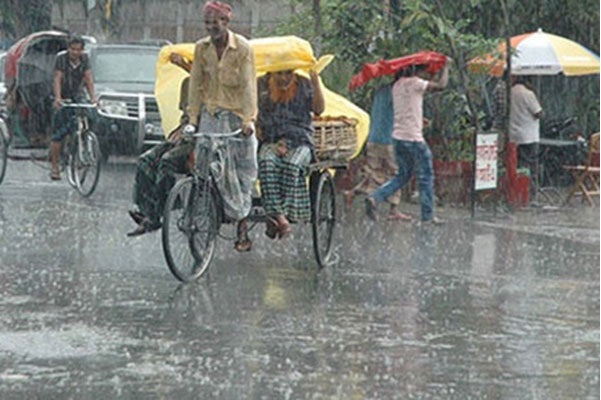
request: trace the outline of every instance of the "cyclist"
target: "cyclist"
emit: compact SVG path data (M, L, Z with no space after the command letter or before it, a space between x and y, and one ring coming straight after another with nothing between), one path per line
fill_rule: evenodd
M83 87L84 85L92 103L96 103L92 73L88 56L84 52L85 41L80 37L74 36L69 39L67 51L58 53L55 63L54 72L53 93L54 97L53 104L55 111L53 129L50 148L51 158L51 172L50 176L52 180L60 180L59 161L62 141L64 137L75 130L74 109L62 107L63 101L68 99L80 103L83 99Z
M198 127L200 132L227 132L240 128L245 138L241 141L232 142L230 148L235 173L229 183L235 183L238 192L232 192L229 185L222 186L218 180L217 185L224 202L224 209L227 216L241 222L238 226L238 239L235 244L236 251L250 251L251 243L248 238L245 218L250 211L252 189L257 176L257 163L256 156L257 142L254 134L254 121L257 113L256 78L253 52L249 43L244 37L229 30L228 25L232 15L232 9L230 5L217 1L208 1L203 8L205 25L209 35L196 43L190 78L189 107L190 123Z

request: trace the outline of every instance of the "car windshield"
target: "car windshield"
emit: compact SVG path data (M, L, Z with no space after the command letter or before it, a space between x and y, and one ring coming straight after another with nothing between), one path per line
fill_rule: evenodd
M127 48L98 48L94 55L92 62L92 68L95 82L111 82L134 83L154 83L156 75L156 66L158 55L158 49L152 48L137 49Z

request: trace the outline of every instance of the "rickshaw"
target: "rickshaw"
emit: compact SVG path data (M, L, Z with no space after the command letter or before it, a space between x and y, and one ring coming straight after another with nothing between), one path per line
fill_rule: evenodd
M222 199L216 184L216 176L222 168L217 154L227 150L228 140L234 140L237 133L209 132L189 132L197 139L196 165L185 178L179 180L171 190L165 205L162 228L162 241L165 258L171 272L178 280L186 282L198 280L208 269L215 254L217 237L225 238L221 231L221 226L235 222L225 215ZM310 222L316 263L319 270L336 262L333 239L336 222L336 189L333 178L335 171L347 168L349 159L358 152L367 135L369 117L365 112L344 98L330 91L322 84L326 105L326 109L321 118L314 121L317 157L309 168L307 183L310 195L311 218ZM315 60L309 43L299 38L290 36L285 37L250 40L254 51L257 73L266 72L265 65L283 64L288 68L305 66L319 71L317 65L325 66L329 60ZM159 56L156 92L165 132L171 131L178 116L176 108L179 84L186 74L179 68L170 66L168 60L171 52L176 52L189 60L193 58L193 43L164 47ZM247 219L251 227L268 220L261 204L261 197L258 193L253 199L253 205Z
M217 237L224 237L221 232L221 225L236 222L228 218L224 210L223 200L216 184L217 174L223 173L224 168L217 154L227 150L228 140L232 140L239 135L240 131L229 133L215 133L201 132L192 134L198 141L197 163L186 178L179 180L170 192L165 205L162 230L162 240L164 253L169 269L177 279L186 282L196 280L207 271L214 256ZM309 177L308 181L311 209L311 226L314 253L317 264L320 269L333 264L336 259L333 253L333 237L336 220L336 191L331 171L346 168L348 163L342 160L317 160L309 165ZM261 203L261 198L258 194L253 197L253 205L247 219L252 227L259 223L265 223L267 218Z
M3 180L6 170L7 160L31 160L42 165L49 160L49 144L52 128L52 93L55 57L58 53L67 49L69 37L66 33L58 31L42 31L26 36L13 45L6 54L4 71L6 88L5 107L0 110L0 184ZM60 165L67 173L68 182L83 196L91 195L97 184L100 171L100 149L97 137L90 129L89 114L95 112L95 106L86 103L82 104L72 103L64 106L74 108L77 121L77 130L67 137L63 145Z

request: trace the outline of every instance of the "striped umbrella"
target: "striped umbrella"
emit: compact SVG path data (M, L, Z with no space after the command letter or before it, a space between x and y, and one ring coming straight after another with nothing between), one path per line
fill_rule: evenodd
M599 56L578 43L562 37L544 32L540 28L538 31L515 36L510 39L512 50L511 66L513 75L553 75L561 73L567 76L587 75L600 73L600 61ZM484 72L497 76L502 75L506 61L506 45L504 41L497 47L497 52L473 59L468 63L470 70L477 72Z

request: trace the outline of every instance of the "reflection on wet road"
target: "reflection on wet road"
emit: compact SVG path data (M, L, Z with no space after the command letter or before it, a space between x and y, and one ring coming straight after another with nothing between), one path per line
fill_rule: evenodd
M147 399L425 399L599 399L599 208L533 215L529 213L475 222L460 212L449 216L449 224L437 227L382 223L378 227L363 220L361 208L341 215L336 244L340 261L335 267L316 273L309 227L296 227L294 235L282 242L268 242L259 226L251 234L255 242L251 254L235 254L231 242L221 241L208 278L194 285L180 285L170 274L163 259L159 233L129 240L124 234L133 227L127 216L133 177L133 165L110 165L101 177L97 193L84 200L65 183L50 183L44 172L26 162L9 164L6 180L0 187L0 399L68 398Z

